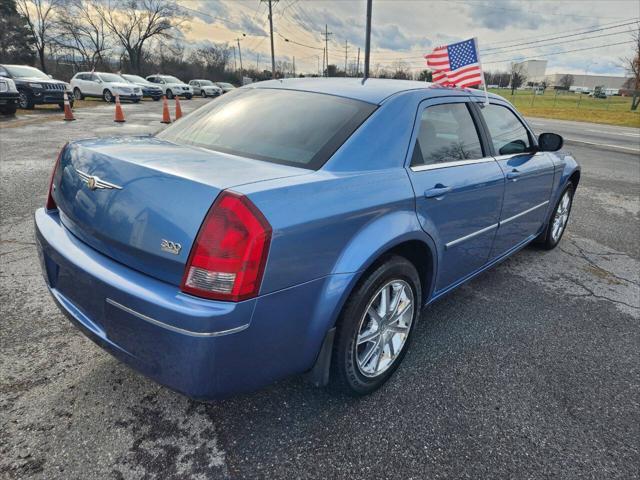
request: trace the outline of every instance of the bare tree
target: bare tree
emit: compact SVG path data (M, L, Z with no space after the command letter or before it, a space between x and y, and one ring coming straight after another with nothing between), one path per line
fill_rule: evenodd
M27 23L27 26L34 40L34 44L39 60L41 69L46 73L45 57L47 47L51 42L51 36L55 23L55 13L57 6L61 4L63 0L17 0L16 4L19 12L24 18Z
M574 76L570 74L565 74L560 78L559 83L559 84L562 88L567 90L573 85L574 81Z
M159 37L167 39L172 38L176 30L183 26L186 19L184 13L175 0L108 0L106 4L96 3L96 11L126 53L131 67L137 73L142 73L142 68L145 44L151 39Z
M527 78L524 67L522 63L511 63L511 72L510 76L511 90L512 96L515 92L515 90L524 84Z
M104 57L110 48L108 36L109 32L105 21L97 12L99 0L69 0L62 8L56 24L59 34L54 41L62 48L78 53L82 58L83 63L89 68L94 68L98 65L106 65Z

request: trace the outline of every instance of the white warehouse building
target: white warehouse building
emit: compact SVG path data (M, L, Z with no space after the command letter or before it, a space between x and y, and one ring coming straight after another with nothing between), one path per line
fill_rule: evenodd
M513 65L514 68L519 68L521 73L526 77L525 83L533 82L534 83L539 83L545 80L546 74L547 60L528 60L520 62L515 62Z

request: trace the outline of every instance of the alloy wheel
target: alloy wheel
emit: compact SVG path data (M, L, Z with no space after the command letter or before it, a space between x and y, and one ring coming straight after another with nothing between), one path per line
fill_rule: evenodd
M19 91L19 105L21 109L27 109L29 105L29 103L27 95L25 92L21 91L20 93Z
M568 189L563 195L557 206L552 225L551 235L554 242L558 242L567 224L571 205L571 197L570 192Z
M387 283L377 291L370 301L360 322L355 344L356 363L361 374L369 378L379 376L391 367L402 351L410 332L414 314L415 298L412 288L403 280L396 279Z

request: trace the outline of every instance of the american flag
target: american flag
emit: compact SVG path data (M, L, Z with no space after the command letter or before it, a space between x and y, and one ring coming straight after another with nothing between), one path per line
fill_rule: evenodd
M436 48L429 54L425 56L429 68L433 70L433 75L432 79L434 83L450 86L468 87L483 83L483 77L477 47L477 43L474 38L449 45L440 46Z

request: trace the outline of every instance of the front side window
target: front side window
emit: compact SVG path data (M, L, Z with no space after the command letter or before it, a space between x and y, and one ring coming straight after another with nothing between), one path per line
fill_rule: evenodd
M175 143L192 145L260 160L312 169L320 168L337 149L375 109L375 105L356 100L316 93L274 89L242 88L232 92L193 113L160 133L158 137Z
M523 153L531 151L531 142L528 131L517 117L511 110L504 106L492 104L482 108L482 114L491 136L496 154L501 155L506 155Z
M483 154L479 136L473 120L466 104L462 103L455 103L431 106L424 109L421 116L419 129L411 165L413 166L428 165L461 160L482 158Z

